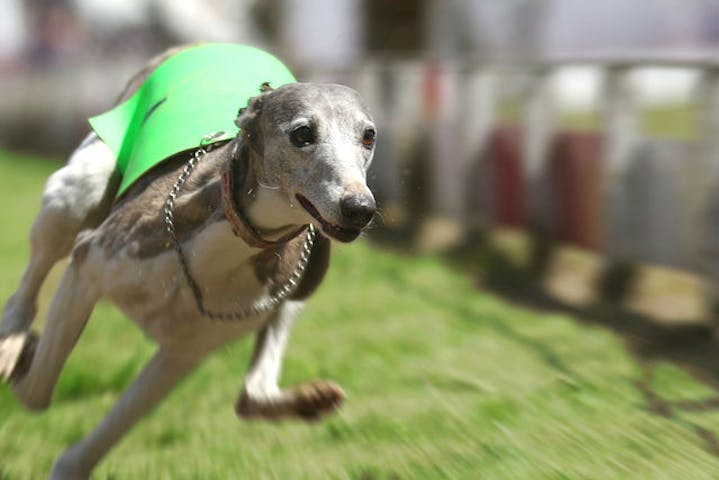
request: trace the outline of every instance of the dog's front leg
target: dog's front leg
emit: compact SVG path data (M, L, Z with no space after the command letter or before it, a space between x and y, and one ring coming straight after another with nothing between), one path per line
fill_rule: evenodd
M342 389L334 383L324 380L318 380L283 390L279 389L278 382L282 359L293 321L303 306L303 302L295 302L287 301L277 310L258 334L250 368L241 394L236 405L238 415L245 418L257 418L278 419L288 417L298 417L306 419L316 419L335 410L340 404L344 397Z

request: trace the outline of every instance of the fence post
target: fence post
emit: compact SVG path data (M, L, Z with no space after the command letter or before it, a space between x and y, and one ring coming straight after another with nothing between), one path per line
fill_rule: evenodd
M699 90L699 104L704 106L701 112L701 137L702 146L701 151L705 158L706 172L706 186L700 217L700 235L695 263L706 282L708 298L712 316L715 324L719 325L719 66L715 65L704 69Z
M603 97L604 163L602 179L603 216L604 224L603 247L608 255L621 258L630 256L634 250L622 235L622 189L624 179L639 139L639 126L636 99L631 83L631 66L607 66Z
M455 61L444 60L436 63L429 68L426 86L426 102L428 102L428 125L430 129L429 188L429 199L430 217L422 222L417 240L420 249L427 250L444 249L455 246L462 241L465 231L463 210L465 197L464 180L465 173L457 133L459 127L458 112L459 68Z
M553 207L550 172L548 167L551 144L557 129L557 111L552 89L552 67L542 67L531 72L527 87L522 120L522 153L523 175L527 193L525 211L527 216L526 223L533 241L533 250L531 254L531 270L538 275L543 274L548 264L554 246L555 218Z
M460 154L462 161L462 170L468 174L469 178L462 179L461 185L466 188L463 205L464 209L464 222L470 233L479 233L488 228L492 222L492 215L487 198L492 194L487 190L488 178L478 178L476 174L487 173L478 168L483 160L482 155L486 152L489 136L493 126L496 113L497 94L496 89L496 76L485 67L478 65L472 65L462 72L462 83L459 98L459 134ZM480 202L471 202L469 195L485 200ZM485 190L476 192L480 189Z
M619 301L625 296L635 276L635 268L630 260L640 247L627 231L631 231L626 222L631 221L624 210L625 183L626 173L639 140L640 134L637 103L630 76L632 71L632 65L611 65L606 67L603 100L604 165L602 170L601 189L601 247L608 258L599 286L603 298L614 301Z
M438 99L435 115L435 135L434 140L433 171L434 177L433 186L434 206L436 213L451 220L456 221L461 218L462 194L461 189L457 187L462 182L461 162L459 158L459 147L457 143L458 83L459 76L457 66L449 61L441 62L438 79Z
M527 183L528 201L527 210L529 227L548 231L552 230L552 217L549 186L547 182L548 166L548 158L552 140L556 132L556 119L557 115L551 87L552 69L544 68L533 72L528 87L523 118L522 143L524 175Z
M412 193L408 190L419 186L412 184L413 177L411 169L424 168L417 153L426 134L425 109L422 101L424 84L422 63L415 61L404 61L390 63L390 77L386 81L391 84L392 96L385 96L384 101L387 105L386 130L392 133L388 141L383 140L386 132L380 132L380 144L385 143L384 150L387 154L380 162L391 158L392 165L384 167L391 169L393 191L381 208L384 221L396 227L407 227L409 223L417 220L417 213L408 211L416 207L411 201Z

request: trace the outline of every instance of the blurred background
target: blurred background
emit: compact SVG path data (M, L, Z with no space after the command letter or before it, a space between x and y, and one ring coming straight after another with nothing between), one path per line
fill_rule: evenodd
M425 399L440 401L436 416L447 419L446 431L423 417L413 435L379 417L359 426L352 414L328 426L338 438L386 440L386 456L345 462L368 463L346 471L350 478L474 478L471 472L482 472L486 478L715 478L719 469L719 396L719 355L715 338L719 301L719 0L183 0L0 0L0 151L4 152L7 205L13 204L8 183L31 177L30 198L38 198L45 171L56 168L88 131L87 118L108 109L126 81L149 58L172 45L199 41L222 41L254 44L277 54L302 81L330 81L351 85L365 97L379 125L379 140L370 178L382 215L359 254L342 249L338 276L353 277L353 261L366 262L354 295L379 286L375 323L394 325L396 333L374 343L363 336L362 323L343 327L358 339L358 358L375 351L384 365L407 365L407 377L419 381ZM1 292L9 295L21 272L24 225L1 254L15 260ZM436 459L423 463L405 450L407 437L425 439ZM467 344L447 332L458 330L485 343ZM439 431L456 442L440 447L430 437ZM374 385L376 395L384 396L390 387ZM401 309L403 295L419 295ZM388 427L387 439L377 432L377 425ZM555 386L537 384L537 374ZM336 478L322 470L314 478ZM389 468L390 457L403 467ZM407 412L398 406L396 420Z
M172 2L163 0L0 0L0 90L6 92L0 105L0 145L11 150L59 158L67 155L87 131L87 117L107 109L130 75L150 57L172 45L201 41L247 42L268 49L284 59L303 81L337 81L357 88L371 106L382 132L371 180L383 209L378 237L423 251L473 247L495 234L508 242L528 242L527 268L538 279L562 261L558 245L576 246L606 257L579 282L574 264L569 280L553 282L563 295L580 302L596 295L608 300L623 300L639 278L637 264L677 268L700 277L706 295L654 302L659 314L700 317L714 302L713 281L719 274L719 253L713 243L719 235L714 194L719 158L719 4L714 0L656 0L585 2L573 0L378 1L372 0L225 0Z

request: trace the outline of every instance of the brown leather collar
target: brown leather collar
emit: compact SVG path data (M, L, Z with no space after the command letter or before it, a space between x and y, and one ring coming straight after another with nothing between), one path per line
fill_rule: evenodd
M230 224L234 234L251 247L266 249L281 245L298 236L306 230L308 226L302 226L296 231L274 241L264 239L242 211L239 207L234 193L237 187L235 183L243 184L246 177L245 173L242 169L238 172L242 181L236 182L235 173L233 169L234 162L240 164L244 158L238 158L238 151L240 147L240 141L234 140L229 150L228 160L222 174L221 181L222 199L224 212Z

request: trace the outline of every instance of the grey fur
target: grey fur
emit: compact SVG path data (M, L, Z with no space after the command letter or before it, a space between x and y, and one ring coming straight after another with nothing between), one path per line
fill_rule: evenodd
M199 314L165 230L162 206L187 157L186 153L168 159L137 181L113 204L119 181L113 153L92 134L72 156L68 164L50 178L31 238L31 259L18 289L6 305L0 330L0 374L12 376L15 396L31 410L48 408L55 383L96 302L103 296L109 298L159 344L157 354L92 434L66 451L56 462L50 476L52 480L88 479L94 467L129 428L164 397L205 355L239 336L258 331L252 363L235 407L241 417L282 418L315 418L335 411L344 396L340 387L323 379L283 390L277 385L283 351L293 322L305 299L322 280L329 260L329 239L317 240L300 286L276 311L233 323L214 322ZM371 116L355 91L338 85L292 84L271 91L265 86L236 120L243 130L237 139L204 155L177 198L174 215L175 228L205 301L219 310L234 310L285 283L300 255L301 237L263 250L237 239L224 214L220 174L229 168L238 179L233 201L266 240L276 240L310 222L330 236L346 242L356 237L369 219L367 207L374 202L366 184L366 172L373 154L372 145L362 139L368 129L374 130ZM51 305L37 349L29 333L36 309L37 292L52 264L72 250L72 257ZM156 58L131 80L119 100L128 98L157 66L179 48ZM294 128L304 125L312 128L314 141L298 146L292 138ZM361 224L341 203L364 206ZM28 371L12 372L10 366L19 364ZM32 359L31 363L17 362L18 354Z

